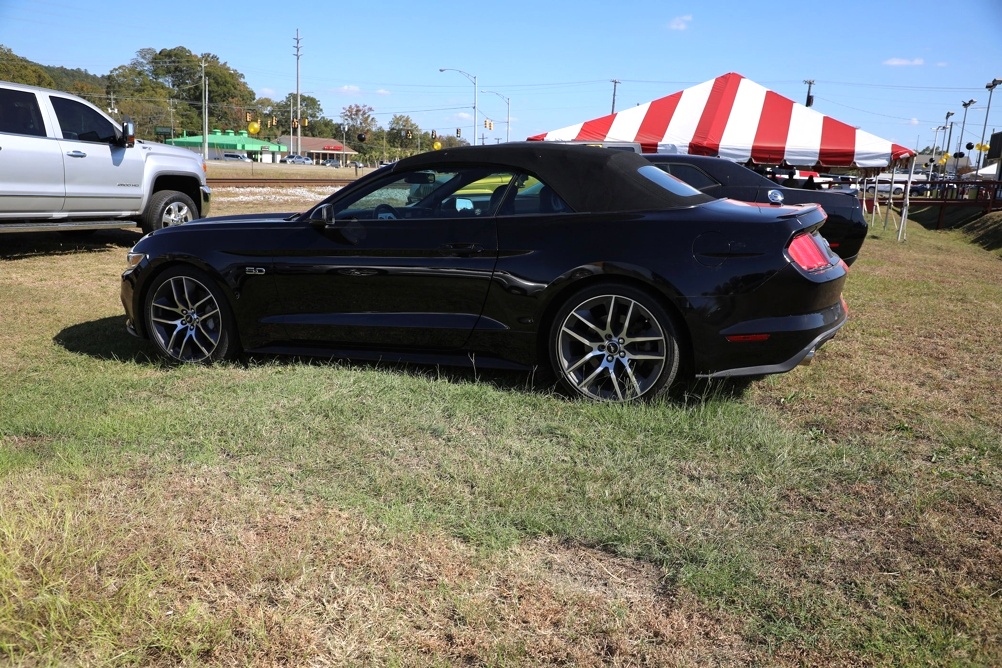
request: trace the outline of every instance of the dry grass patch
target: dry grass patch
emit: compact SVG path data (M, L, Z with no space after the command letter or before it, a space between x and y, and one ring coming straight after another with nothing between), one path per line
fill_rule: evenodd
M0 566L5 588L5 619L17 621L0 629L0 651L16 664L42 657L71 664L154 665L439 665L443 663L684 665L744 663L753 653L739 635L739 622L685 597L669 598L660 587L661 574L651 565L549 540L533 541L505 553L481 554L455 539L435 534L397 534L352 513L236 484L224 472L208 468L153 474L150 461L124 476L102 476L93 470L74 482L39 474L6 478L0 498Z

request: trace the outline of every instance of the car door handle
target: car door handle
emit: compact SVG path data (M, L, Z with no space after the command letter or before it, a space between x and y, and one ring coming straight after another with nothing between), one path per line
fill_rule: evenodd
M457 255L474 255L483 252L483 248L481 245L473 243L450 243L444 245L442 248L444 252Z
M67 152L67 156L75 158L82 158L87 157L87 153L77 150Z

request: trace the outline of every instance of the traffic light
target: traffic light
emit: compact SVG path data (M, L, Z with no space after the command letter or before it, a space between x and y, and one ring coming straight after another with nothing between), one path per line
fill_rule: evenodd
M456 137L459 138L461 137L461 128L457 128L456 131Z
M432 131L431 129L431 139L437 139L437 131L433 129Z
M970 151L974 149L975 148L975 144L972 142L968 142L966 145L967 150Z
M486 118L484 121L484 128L487 129L489 128L489 122Z
M272 116L271 125L277 127L277 116Z
M245 114L246 122L248 123L252 121L252 113L250 112L246 112Z
M298 119L293 119L292 122L292 128L294 129L299 127L299 123Z
M407 130L406 131L406 136L405 134L407 140L413 139L413 134L411 130L409 129Z
M493 121L490 121L489 124L489 129L492 130L494 129L494 125Z
M309 122L308 118L304 119L303 118L302 124L304 127L308 127Z

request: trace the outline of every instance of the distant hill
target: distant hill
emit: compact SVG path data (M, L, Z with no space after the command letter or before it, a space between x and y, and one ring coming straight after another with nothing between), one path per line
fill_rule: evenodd
M107 83L107 75L92 74L85 70L68 68L57 66L47 66L36 63L15 54L7 47L0 45L0 80L35 85L78 93L104 93Z
M107 75L101 75L91 74L86 70L52 66L39 65L54 81L56 89L74 92L82 90L103 92L107 85Z

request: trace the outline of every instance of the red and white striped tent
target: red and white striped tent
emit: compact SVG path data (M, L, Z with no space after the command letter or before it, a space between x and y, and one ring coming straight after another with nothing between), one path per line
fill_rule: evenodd
M729 73L665 97L599 118L527 138L542 141L591 141L640 143L644 152L664 151L724 157L737 162L775 165L884 167L897 160L913 156L915 152L841 122L782 96L736 73Z

